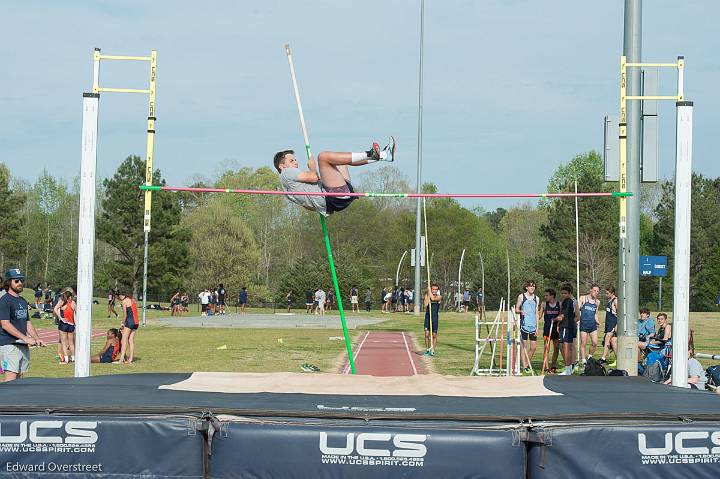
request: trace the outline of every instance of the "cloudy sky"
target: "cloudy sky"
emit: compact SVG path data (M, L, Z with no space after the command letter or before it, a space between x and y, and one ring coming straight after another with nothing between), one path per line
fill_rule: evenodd
M226 167L269 165L274 151L287 148L303 149L283 44L291 43L313 149L365 150L373 138L382 142L390 133L399 139L397 164L414 184L416 163L419 38L419 0L307 1L42 1L1 3L0 158L16 175L32 182L43 168L67 179L79 174L82 91L91 90L93 47L100 47L105 54L148 55L151 49L158 50L156 164L170 184L183 185L198 176L211 177ZM622 47L623 1L531 0L426 0L423 179L437 183L441 192L541 192L557 166L579 153L602 148L602 118L618 110L618 65ZM705 175L720 176L720 166L712 142L720 127L720 58L717 54L720 1L644 1L643 60L671 62L680 54L686 57L686 98L695 101L694 167ZM109 176L129 153L144 156L147 101L144 95L105 93L101 97L98 175ZM100 73L102 86L146 88L147 65L127 62L103 62ZM661 176L673 175L674 145L674 109L670 101L660 109ZM667 73L660 78L663 93L674 94L675 78ZM501 200L478 203L488 209L512 204Z

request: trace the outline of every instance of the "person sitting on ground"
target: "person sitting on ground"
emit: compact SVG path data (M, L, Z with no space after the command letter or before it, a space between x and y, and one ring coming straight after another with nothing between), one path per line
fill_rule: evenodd
M687 387L691 389L697 389L704 392L707 381L707 375L702 365L695 357L693 331L690 329L688 349L688 362L687 366L688 376L688 383ZM669 386L672 382L672 379L670 378L663 383Z
M656 316L657 322L657 332L648 335L648 342L647 347L658 349L664 347L667 342L671 340L672 328L667 322L667 314L662 312Z
M273 163L280 176L281 185L286 192L333 193L354 193L348 166L361 166L372 162L383 161L393 162L395 150L395 139L391 136L387 146L381 151L377 143L373 143L371 149L366 152L359 153L322 151L317 158L317 164L311 154L308 161L308 171L300 170L293 150L284 150L275 154ZM345 209L351 204L355 197L343 196L300 196L289 194L288 199L298 205L326 216Z
M639 355L646 349L648 342L648 338L655 335L655 324L650 315L650 311L647 307L640 308L640 318L638 321L638 343Z
M91 363L110 363L115 362L120 352L121 344L119 337L120 334L118 329L112 328L107 331L106 337L106 341L99 354L91 356Z

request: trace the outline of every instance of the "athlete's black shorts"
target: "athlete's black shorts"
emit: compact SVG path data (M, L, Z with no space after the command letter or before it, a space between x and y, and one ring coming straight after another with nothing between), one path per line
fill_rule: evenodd
M544 322L543 333L543 337L546 339L557 340L559 337L559 335L556 322L546 320Z
M429 332L431 329L433 333L437 333L439 324L439 314L432 315L432 326L429 311L426 312L424 323L424 329Z
M341 211L347 208L357 197L344 197L328 196L325 197L326 203L326 210L328 214ZM346 185L339 187L323 187L323 190L327 192L339 192L354 193L354 189L350 183L346 181Z
M537 341L537 336L536 332L533 333L527 332L521 329L521 340L525 341L529 339L531 341Z
M58 324L58 330L62 332L71 333L75 332L75 326L61 321L59 321Z

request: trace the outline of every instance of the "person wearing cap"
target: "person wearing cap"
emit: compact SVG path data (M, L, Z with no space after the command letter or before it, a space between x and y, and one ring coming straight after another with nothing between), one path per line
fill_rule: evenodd
M44 342L40 339L38 334L31 322L29 315L29 307L27 301L19 295L23 292L24 276L18 267L6 270L3 286L7 293L0 298L0 354L2 358L2 368L5 372L4 382L12 381L20 377L29 369L30 363L29 346L45 346Z

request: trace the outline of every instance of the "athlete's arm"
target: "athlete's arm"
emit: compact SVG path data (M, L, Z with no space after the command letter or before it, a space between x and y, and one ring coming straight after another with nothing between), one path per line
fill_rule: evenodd
M53 313L58 317L62 316L60 314L60 312L61 306L64 305L64 300L63 300L59 300L54 309L53 308ZM61 301L62 301L62 305L61 302Z
M515 309L515 313L521 313L522 297L523 295L521 294L517 297Z
M297 181L308 183L317 183L319 180L317 173L311 170L312 171L307 171L299 172L297 176Z
M600 323L598 317L598 313L600 304L599 300L597 300L595 312L595 321L598 326L600 325Z

